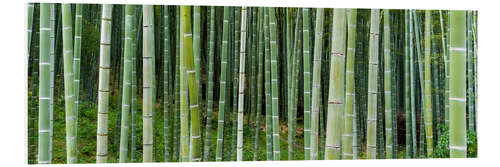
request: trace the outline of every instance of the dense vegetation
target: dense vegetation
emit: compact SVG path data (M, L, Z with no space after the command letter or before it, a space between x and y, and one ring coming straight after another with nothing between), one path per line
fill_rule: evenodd
M256 7L176 6L154 5L49 4L28 4L27 42L28 74L28 163L84 163L222 161L364 159L477 157L477 11L348 9Z

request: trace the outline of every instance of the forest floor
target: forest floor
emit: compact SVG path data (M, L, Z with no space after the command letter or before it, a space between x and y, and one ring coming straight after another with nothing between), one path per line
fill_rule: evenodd
M81 102L79 106L77 137L78 163L95 163L97 120L97 103L93 103ZM54 122L53 145L53 164L62 164L66 163L66 133L64 101L58 100L54 102ZM117 118L118 116L117 112L122 110L118 106L116 95L111 97L109 104L110 104L108 120L108 163L118 163L119 155L119 140L114 139L120 129L116 129ZM163 108L158 102L155 108L153 126L154 139L153 143L154 157L154 162L164 162ZM254 161L254 133L255 127L248 124L248 117L244 116L243 161ZM142 99L137 99L136 110L136 133L137 137L136 146L136 152L137 162L142 162ZM294 145L295 155L294 160L304 160L304 144L303 127L301 121L297 122L295 143ZM288 130L286 121L280 119L280 154L281 160L288 160ZM261 114L257 160L262 161L266 160L266 148L265 117ZM232 123L225 124L224 137L223 161L231 161L232 125ZM212 119L213 122L211 134L210 161L215 161L217 129L217 106L215 109ZM471 157L477 156L477 141L475 133L467 138L473 138L469 144L474 147L467 148L473 153ZM447 140L436 142L438 147L435 152L437 152L441 146L445 152L440 153L446 158L447 153ZM405 145L398 145L397 158L405 158ZM206 123L203 119L201 123L202 141L202 146L205 140L205 127ZM37 154L38 134L35 134L34 141L35 157ZM365 159L365 152L361 149L359 153L359 159ZM38 132L38 119L35 119L34 123L35 127L34 131ZM320 149L318 158L323 159L324 155L324 151ZM232 122L232 113L229 113L226 117ZM38 107L36 107L34 117L38 118ZM365 143L361 141L361 148L364 148ZM29 107L33 101L29 100ZM324 140L324 135L319 138ZM27 122L31 127L31 122ZM130 146L130 137L129 139L129 148ZM325 144L321 142L317 144ZM203 153L203 146L201 150Z

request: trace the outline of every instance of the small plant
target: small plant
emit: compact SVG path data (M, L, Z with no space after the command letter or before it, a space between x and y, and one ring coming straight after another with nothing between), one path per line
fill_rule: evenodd
M433 157L436 158L448 158L450 157L449 144L449 128L443 124L439 124L437 128L443 131L443 133L439 136L438 140L439 139L437 144L433 153ZM477 157L477 133L473 131L469 130L467 130L467 142L466 140L467 148L467 157L469 158L473 158Z

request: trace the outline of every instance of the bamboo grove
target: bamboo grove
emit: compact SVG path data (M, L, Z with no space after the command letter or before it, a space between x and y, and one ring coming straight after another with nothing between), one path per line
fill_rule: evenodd
M424 158L460 158L477 156L477 11L309 8L205 6L193 6L29 3L27 12L28 106L28 164L70 163L246 161Z

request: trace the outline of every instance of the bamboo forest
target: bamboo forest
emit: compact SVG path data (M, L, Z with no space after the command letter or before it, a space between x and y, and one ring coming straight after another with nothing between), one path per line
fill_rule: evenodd
M26 13L27 98L27 164L173 162L314 160L367 159L477 158L477 10L360 9L284 7L206 6L28 3Z

